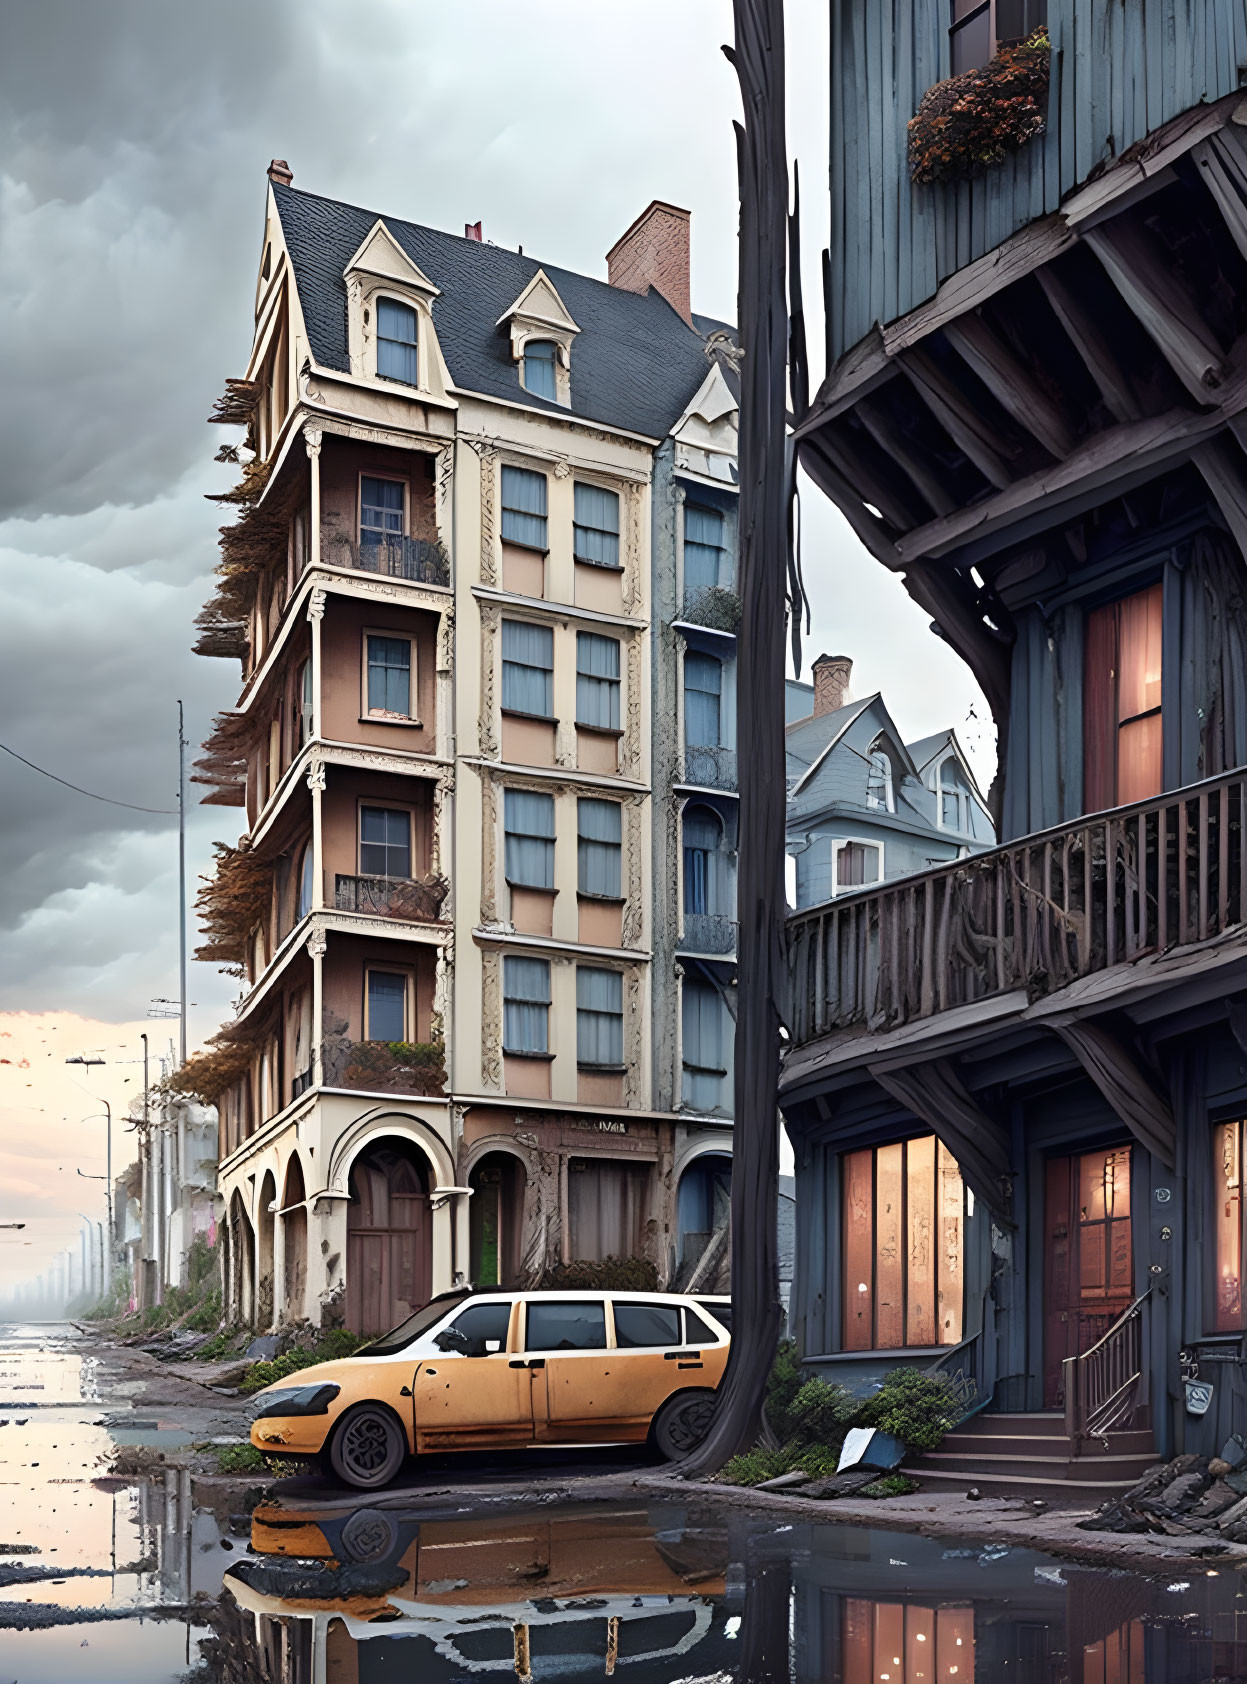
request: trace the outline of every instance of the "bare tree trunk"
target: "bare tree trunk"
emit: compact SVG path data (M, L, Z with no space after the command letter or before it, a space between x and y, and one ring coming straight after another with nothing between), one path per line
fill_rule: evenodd
M740 215L738 318L744 350L739 441L741 626L738 651L738 759L740 786L738 885L739 940L732 1196L733 1343L708 1438L681 1469L689 1474L711 1471L755 1442L780 1326L777 1243L779 1033L785 986L783 943L785 814L784 683L788 476L785 455L785 383L788 318L785 282L788 189L785 135L783 0L734 0L735 48L727 51L740 80L745 121L737 130Z

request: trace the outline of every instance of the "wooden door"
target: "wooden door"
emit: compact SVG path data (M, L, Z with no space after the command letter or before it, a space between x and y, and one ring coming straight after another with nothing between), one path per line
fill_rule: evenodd
M431 1298L432 1264L432 1233L429 1200L423 1173L402 1150L385 1144L368 1150L352 1168L350 1180L352 1199L348 1207L347 1266L347 1326L359 1333L372 1336L390 1330Z
M1097 1342L1134 1299L1132 1248L1130 1177L1132 1148L1127 1145L1047 1161L1044 1261L1045 1325L1044 1408L1060 1408L1064 1403L1063 1359L1081 1354Z

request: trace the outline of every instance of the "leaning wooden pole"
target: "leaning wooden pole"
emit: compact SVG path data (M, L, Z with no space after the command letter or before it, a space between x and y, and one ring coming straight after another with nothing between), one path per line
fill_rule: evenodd
M780 1330L777 1244L779 1035L785 987L783 939L785 810L784 707L787 560L786 359L788 328L786 261L788 187L785 130L783 0L734 0L735 47L726 50L739 76L745 121L737 129L740 208L738 318L743 350L739 443L740 506L739 579L742 613L738 646L739 930L731 1239L733 1334L731 1352L708 1437L682 1467L688 1474L711 1471L758 1440L766 1385Z

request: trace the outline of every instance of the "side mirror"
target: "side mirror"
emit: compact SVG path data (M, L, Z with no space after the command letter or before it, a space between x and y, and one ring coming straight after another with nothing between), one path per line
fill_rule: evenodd
M454 1327L446 1328L436 1336L434 1342L438 1348L444 1351L467 1355L472 1354L471 1343L466 1335Z

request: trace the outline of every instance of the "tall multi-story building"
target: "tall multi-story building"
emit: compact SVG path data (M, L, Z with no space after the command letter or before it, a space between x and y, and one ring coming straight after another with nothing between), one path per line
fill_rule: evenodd
M655 202L613 247L601 282L485 242L477 224L460 237L295 190L285 165L271 166L250 361L213 416L248 428L239 518L223 532L220 593L201 615L201 652L242 658L239 705L219 719L199 769L212 801L246 806L246 833L203 896L207 956L238 969L243 985L236 1015L184 1081L219 1106L230 1313L261 1326L305 1318L379 1330L454 1281L530 1282L568 1260L646 1258L666 1281L710 1240L731 1142L725 1027L715 1045L682 991L712 973L720 1007L730 994L731 910L723 888L681 922L680 810L698 789L722 823L715 860L731 853L731 629L678 628L669 581L690 569L730 606L734 485L731 333L690 312L688 213ZM699 916L715 929L687 958L688 924ZM655 909L655 871L672 872L675 892Z
M930 1466L931 1476L1058 1480L1066 1493L1123 1481L1155 1452L1214 1451L1246 1427L1243 1158L1247 1042L1247 660L1247 432L1247 155L1242 126L1247 10L1240 0L1075 0L963 6L834 0L828 377L797 432L802 461L880 562L894 571L979 678L999 725L1000 769L991 794L1000 847L829 900L789 920L794 1012L782 1097L796 1152L799 1231L796 1311L805 1358L841 1378L864 1380L902 1362L944 1366L981 1414Z

